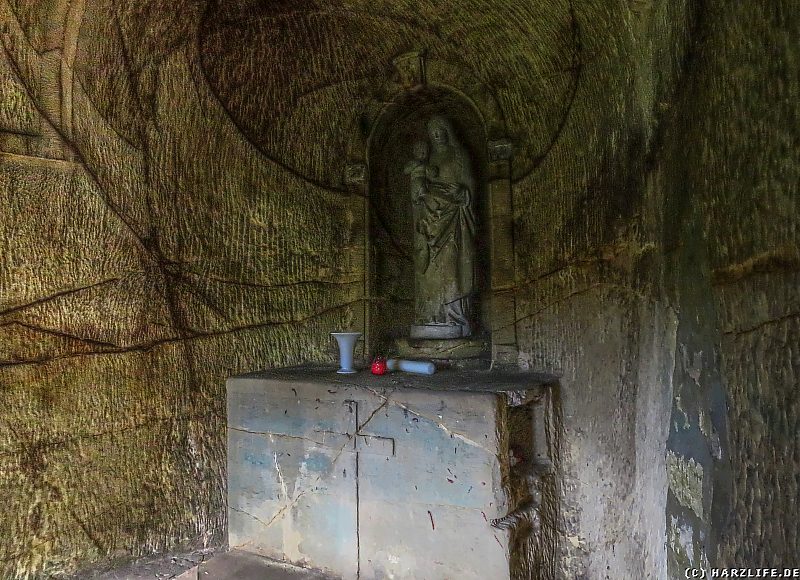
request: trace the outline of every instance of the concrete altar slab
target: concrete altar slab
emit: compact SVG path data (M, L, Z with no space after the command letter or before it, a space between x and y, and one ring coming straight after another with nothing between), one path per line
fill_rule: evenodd
M445 371L429 377L398 373L378 377L365 372L347 376L337 375L334 368L291 368L249 374L228 379L228 452L229 546L301 566L318 569L339 578L491 579L509 578L511 557L508 533L491 528L490 521L509 512L507 408L537 395L552 378L519 372Z
M229 552L216 555L196 568L179 576L174 580L332 580L332 578L317 571L305 569L266 559L254 554L239 550L234 550Z
M85 570L72 577L72 580L266 580L333 580L332 578L318 571L302 568L264 558L255 554L239 550L214 553L210 550L199 550L188 553L180 553L146 557L111 570Z

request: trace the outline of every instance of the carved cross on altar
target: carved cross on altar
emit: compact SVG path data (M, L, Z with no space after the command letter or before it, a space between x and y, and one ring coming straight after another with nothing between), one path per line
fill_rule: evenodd
M361 432L374 414L369 417L364 423L360 423L359 410L359 402L352 400L345 401L351 413L355 413L355 423L356 427L353 433L332 431L314 431L321 436L321 443L329 447L348 450L356 453L356 460L358 463L358 453L365 453L394 458L396 442L394 438L368 434ZM347 441L352 442L350 446Z

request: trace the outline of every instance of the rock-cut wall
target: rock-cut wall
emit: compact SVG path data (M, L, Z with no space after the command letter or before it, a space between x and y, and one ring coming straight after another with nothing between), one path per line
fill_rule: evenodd
M109 557L128 557L181 546L218 544L224 540L225 416L224 377L247 370L330 358L327 331L349 325L362 288L361 253L354 217L362 213L360 202L288 171L247 139L209 87L196 45L201 6L189 3L153 6L96 2L1 2L3 52L0 61L0 464L0 578L52 577Z

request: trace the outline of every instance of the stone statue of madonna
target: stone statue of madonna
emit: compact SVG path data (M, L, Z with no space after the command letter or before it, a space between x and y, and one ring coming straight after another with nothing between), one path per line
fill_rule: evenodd
M475 180L467 150L459 143L451 124L443 117L433 117L427 122L428 141L419 141L414 146L414 159L405 166L405 173L410 176L410 191L413 210L414 252L415 321L410 330L410 337L424 339L450 339L470 336L472 332L471 323L474 294L475 238L476 227L475 210Z

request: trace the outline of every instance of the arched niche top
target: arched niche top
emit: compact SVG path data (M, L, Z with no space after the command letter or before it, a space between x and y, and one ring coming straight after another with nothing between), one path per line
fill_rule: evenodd
M446 118L455 125L460 137L470 143L476 150L471 153L482 157L487 154L486 148L489 141L487 136L485 119L473 102L464 95L450 87L427 84L398 94L395 100L383 107L379 115L372 124L366 142L367 159L374 155L376 148L386 146L382 141L393 134L403 130L411 122L438 116ZM408 127L408 131L414 131L417 127Z
M398 55L388 64L385 80L354 121L346 153L349 164L365 163L370 139L379 121L394 107L415 93L430 91L441 91L458 97L472 108L480 119L488 142L507 139L506 123L501 109L490 88L476 78L470 70L457 63L429 58L423 49Z

